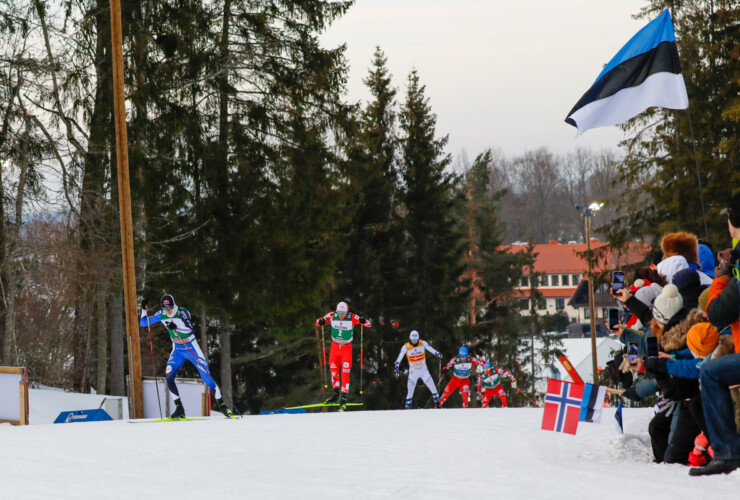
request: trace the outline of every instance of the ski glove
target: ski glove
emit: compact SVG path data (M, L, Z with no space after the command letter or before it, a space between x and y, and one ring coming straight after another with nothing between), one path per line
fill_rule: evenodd
M359 318L359 322L362 324L364 324L366 322L366 318L364 316L360 316Z
M142 298L141 303L141 308L143 309L147 309L148 307L148 302L146 298Z
M436 352L434 355L438 358L442 359L440 358L442 358L442 354L440 352Z
M326 322L324 318L319 318L317 322L320 326L324 326Z
M172 321L171 321L167 323L162 323L169 329L175 331L177 330L177 326L176 322Z

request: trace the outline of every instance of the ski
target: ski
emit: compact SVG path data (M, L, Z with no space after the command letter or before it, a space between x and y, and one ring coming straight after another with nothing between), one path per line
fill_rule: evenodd
M184 418L174 418L152 419L145 419L127 420L128 423L146 423L167 422L190 421L213 420L218 420L218 418L208 417L186 417ZM224 419L232 419L236 420L242 417L237 416L233 416L227 417L223 416Z
M326 407L336 407L340 406L339 403L320 403L316 404L312 404L300 406L282 408L286 410L301 409L315 408ZM363 406L365 403L346 403L346 406Z

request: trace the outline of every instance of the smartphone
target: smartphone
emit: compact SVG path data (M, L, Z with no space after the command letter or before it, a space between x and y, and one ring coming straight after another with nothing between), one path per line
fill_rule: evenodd
M608 308L608 324L609 330L614 330L619 323L620 323L619 318L620 320L620 313L619 309L615 308Z
M658 341L656 337L648 337L646 340L647 348L647 352L648 356L653 357L658 356Z
M624 287L624 272L620 271L614 271L612 274L612 294L615 294L616 292Z
M634 362L638 355L639 350L638 349L638 345L633 343L630 343L628 347L628 358L630 363Z

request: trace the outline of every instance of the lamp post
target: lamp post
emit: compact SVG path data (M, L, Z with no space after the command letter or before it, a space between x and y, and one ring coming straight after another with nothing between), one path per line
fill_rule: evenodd
M585 235L587 247L588 281L588 296L590 316L591 339L593 382L596 386L598 377L597 372L596 335L594 295L593 278L593 259L590 241L590 220L594 213L604 206L604 202L600 203L592 203L590 206L576 205L576 208L580 211L584 218L585 226Z

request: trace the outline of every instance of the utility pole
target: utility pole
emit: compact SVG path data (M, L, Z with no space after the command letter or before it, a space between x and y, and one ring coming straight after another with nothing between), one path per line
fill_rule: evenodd
M591 341L593 382L595 386L598 380L597 363L596 340L595 308L594 299L593 272L593 258L590 241L590 220L594 212L599 210L603 205L603 203L593 203L589 206L576 205L576 207L583 214L585 223L585 235L587 247L588 281L588 296L590 316Z
M128 343L129 363L129 407L133 418L143 418L143 404L142 381L138 319L136 313L137 307L131 202L128 156L125 102L123 72L122 41L121 12L120 0L110 0L113 76L114 106L119 202L123 271L125 317Z

